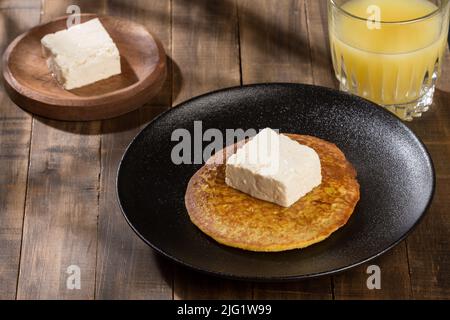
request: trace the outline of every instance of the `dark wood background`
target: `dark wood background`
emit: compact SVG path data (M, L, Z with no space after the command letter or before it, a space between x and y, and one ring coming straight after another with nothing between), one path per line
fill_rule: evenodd
M163 90L159 96L137 111L117 119L80 123L52 121L27 114L11 102L0 87L0 299L110 299L125 298L148 299L232 298L245 299L285 298L290 299L367 299L377 298L420 299L450 299L450 56L447 51L434 105L428 113L408 125L424 140L432 155L437 172L437 187L434 202L424 220L409 237L390 252L370 263L381 266L382 290L367 290L367 264L338 275L291 283L253 283L224 280L198 274L159 257L138 238L127 225L119 210L114 189L117 164L125 148L141 127L162 111L193 96L219 88L266 81L303 82L336 88L330 61L327 33L326 0L155 0L0 0L0 51L18 34L37 24L64 14L69 4L79 4L83 12L94 12L121 16L142 23L160 37L170 58L169 75ZM81 267L81 290L67 290L67 267L73 264Z

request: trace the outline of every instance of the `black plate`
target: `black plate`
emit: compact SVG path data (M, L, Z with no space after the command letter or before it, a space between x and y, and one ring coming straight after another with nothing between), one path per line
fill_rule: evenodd
M124 214L129 224L145 242L164 255L182 264L201 271L227 277L257 280L286 280L306 278L338 272L360 264L385 252L403 239L422 217L432 198L434 190L434 169L428 153L421 142L400 120L381 108L363 99L327 88L297 84L262 84L227 89L201 96L185 102L158 117L141 132L130 145L123 158L119 169L117 182L118 196ZM361 189L361 199L348 223L324 241L304 249L273 253L255 253L221 245L205 235L190 222L184 203L185 190L191 176L199 169L201 165L174 165L171 160L171 149L177 142L171 142L171 133L178 128L185 128L193 134L193 121L202 120L203 131L209 128L219 128L223 131L227 128L278 128L281 132L313 135L335 143L346 155L349 160L356 168Z

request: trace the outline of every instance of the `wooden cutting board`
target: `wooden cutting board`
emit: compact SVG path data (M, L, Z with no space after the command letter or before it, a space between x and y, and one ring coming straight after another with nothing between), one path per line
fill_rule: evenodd
M44 117L61 120L95 120L115 117L132 111L140 107L160 91L167 73L165 52L161 42L142 25L121 18L110 16L98 16L94 14L81 14L81 23L98 17L116 44L120 52L122 73L87 86L68 91L62 88L56 81L46 65L46 61L42 54L40 41L43 36L66 28L67 17L62 17L38 26L19 36L8 46L3 57L3 74L5 87L12 100L24 110Z

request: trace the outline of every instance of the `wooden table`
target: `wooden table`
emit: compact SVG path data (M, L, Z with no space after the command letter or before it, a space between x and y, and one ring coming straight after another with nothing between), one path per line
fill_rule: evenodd
M424 141L432 154L437 172L437 187L434 202L425 218L413 233L393 250L372 262L338 275L291 283L253 283L224 280L198 274L172 263L157 255L140 240L127 225L119 210L115 193L116 168L124 149L140 128L162 111L193 96L220 88L258 82L275 81L311 83L336 88L329 57L325 0L103 0L0 0L0 45L2 49L18 34L35 25L64 14L69 4L78 4L84 12L94 12L122 16L142 23L160 37L170 58L169 76L161 94L139 110L117 119L80 123L52 121L27 114L11 102L1 87L0 92L0 299L114 299L118 298L155 299L226 298L249 299L282 298L295 299L450 298L450 54L446 54L443 74L435 99L435 105L422 117L409 125ZM367 290L368 264L378 264L381 269L382 289ZM71 265L80 266L81 288L71 290L67 288L67 268Z

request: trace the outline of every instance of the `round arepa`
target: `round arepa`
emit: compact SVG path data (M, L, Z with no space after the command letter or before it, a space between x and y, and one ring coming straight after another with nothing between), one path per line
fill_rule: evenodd
M230 148L236 150L244 141L221 150L211 157L204 166L193 175L189 182L185 196L185 204L191 220L200 230L220 243L226 245L247 250L269 252L303 248L323 240L345 224L353 212L360 196L359 185L356 179L356 172L343 153L336 145L315 137L295 134L285 134L295 140L314 149L320 157L322 176L322 183L289 207L283 207L276 204L257 199L230 187L225 182L225 161L217 161L218 157L224 157L231 155Z

